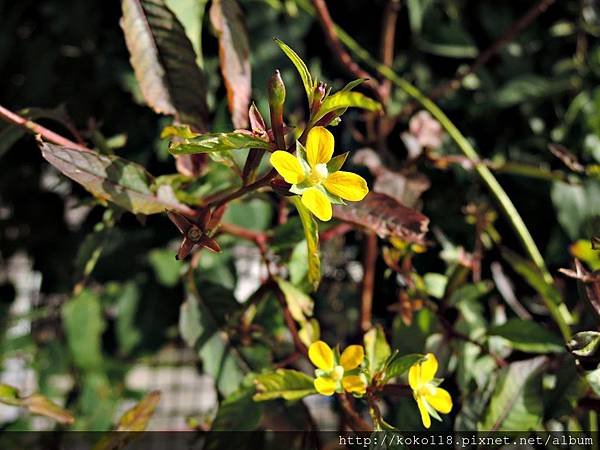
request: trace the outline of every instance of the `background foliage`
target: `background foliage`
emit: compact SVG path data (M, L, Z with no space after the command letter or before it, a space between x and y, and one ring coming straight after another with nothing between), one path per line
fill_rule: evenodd
M372 323L381 325L392 348L401 354L433 352L439 357L441 374L456 404L451 414L433 426L446 429L543 429L566 430L596 429L600 374L593 332L565 348L565 337L547 310L548 301L558 305L572 332L598 331L598 279L583 284L557 271L572 266L574 256L583 262L576 275L600 269L599 256L589 242L600 233L600 87L599 7L589 0L556 1L494 53L489 62L465 77L459 87L438 93L435 99L495 173L532 234L553 279L551 283L528 261L515 232L472 167L447 134L439 147L412 159L407 124L418 108L404 90L391 85L384 115L350 109L333 131L339 153L351 149L352 168L430 219L425 253L380 239L375 242L375 256L368 257L374 238L357 225L321 243L322 283L314 295L307 288L304 238L298 217L280 223L281 198L265 191L231 203L222 221L269 237L269 253L287 268L289 283L280 285L290 310L299 302L294 319L310 338L311 317L319 321L321 338L333 345L362 342L363 273L374 275ZM131 367L167 346L189 346L197 350L197 369L214 377L220 408L189 422L193 428L252 429L261 425L274 426L273 417L284 410L288 427L309 428L303 403L278 403L269 411L251 399L255 389L251 375L281 365L311 372L304 358L288 360L296 351L278 300L269 289L240 304L240 285L247 278L239 263L239 246L256 247L225 231L218 239L223 253L200 253L197 271L174 259L180 236L165 214L140 215L165 209L153 190L140 203L103 205L43 160L33 137L21 129L0 125L0 242L3 361L26 353L42 393L73 412L75 430L114 429L125 400L140 399L144 393L128 390L124 381ZM108 166L133 190L149 188L144 169L177 191L177 200L190 206L238 181L228 162L203 161L207 170L193 182L182 182L161 132L175 116L202 131L224 132L249 126L239 105L231 116L227 100L246 106L250 98L268 118L267 82L276 68L280 69L287 88L286 123L301 128L307 111L304 89L294 68L271 38L278 37L303 56L313 76L339 89L353 78L333 56L309 4L303 0L233 1L167 0L190 40L167 67L186 63L184 79L170 79L176 89L152 100L136 80L119 20L123 14L119 2L26 0L0 3L0 104L76 140L77 134L103 154ZM411 0L400 3L391 68L427 94L464 71L533 5L532 1ZM328 2L333 20L377 60L381 59L379 33L387 2ZM17 291L8 276L11 259L25 254L41 277L40 293L26 317L9 315ZM401 429L421 429L419 417L410 394L385 399L385 421ZM22 319L31 321L31 333L15 337L5 331ZM4 424L7 430L32 427L29 415ZM140 170L113 164L115 155L140 164ZM64 374L73 382L65 391L52 382ZM146 103L168 114L158 116ZM328 407L340 410L336 399ZM373 95L364 85L357 90Z

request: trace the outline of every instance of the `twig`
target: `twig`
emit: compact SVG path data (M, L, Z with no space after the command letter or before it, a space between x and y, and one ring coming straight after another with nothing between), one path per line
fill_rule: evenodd
M380 88L379 84L374 77L359 66L345 49L341 43L337 34L335 25L332 19L327 6L324 0L312 0L312 3L317 13L317 17L322 26L328 44L330 48L339 61L349 73L357 78L364 78L369 80L365 84L379 97L381 97Z
M494 42L491 46L481 53L469 68L455 78L433 89L427 96L431 99L436 99L460 88L464 79L469 75L475 72L484 65L507 44L517 36L535 20L540 15L548 9L557 0L540 0L515 22L511 25L509 29Z
M296 350L304 356L307 356L308 354L307 348L300 338L299 335L297 326L287 305L287 302L283 293L275 283L273 283L275 295L282 308L284 316L284 320L289 331L292 337Z
M339 402L340 406L349 425L355 432L371 432L372 428L354 409L345 393L342 393L337 395Z
M332 239L338 236L343 235L353 230L353 226L347 223L342 223L319 233L319 241L324 242Z
M82 151L89 151L90 149L80 144L70 140L40 125L13 112L0 105L0 119L1 119L9 123L25 129L31 133L36 135L40 135L48 141L54 144Z
M367 232L364 244L364 260L363 258L364 274L361 296L360 327L363 333L367 331L372 327L372 317L373 295L376 265L378 253L377 242L377 235L371 232Z
M397 21L398 15L401 8L401 0L388 0L384 9L382 18L381 47L381 59L384 64L390 66L393 64L394 56L394 49ZM380 89L383 103L388 103L391 91L391 80L385 79L381 82Z
M242 196L251 191L256 190L269 184L277 175L277 171L273 169L261 178L254 182L250 184L243 186L237 190L220 198L211 201L208 206L217 208L225 204Z

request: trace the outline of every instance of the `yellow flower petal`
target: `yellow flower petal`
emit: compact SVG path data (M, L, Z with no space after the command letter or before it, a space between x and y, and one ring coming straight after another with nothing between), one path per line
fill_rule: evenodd
M323 395L327 396L331 396L335 392L337 384L333 379L326 377L317 377L314 381L314 385L317 392Z
M332 207L330 202L323 192L313 187L306 190L302 195L302 202L309 210L313 214L322 221L329 221L332 216Z
M420 396L416 398L416 399L422 422L425 428L430 428L431 424L431 419L426 407L423 399Z
M284 179L287 183L294 184L301 183L306 177L305 173L300 162L296 157L289 153L284 151L278 150L273 153L270 158L270 162L277 171Z
M429 353L425 356L425 360L421 364L420 382L423 384L428 383L433 380L438 369L438 362L434 354Z
M443 414L447 414L451 411L452 407L452 400L450 394L444 389L435 387L433 394L427 395L425 397L426 401L436 410Z
M332 370L334 366L334 355L332 349L324 342L319 340L311 344L308 351L308 355L310 360L316 367L320 369L328 372Z
M421 385L420 379L421 377L421 363L415 363L410 367L408 375L408 379L410 388L414 391L418 391Z
M353 393L361 395L366 393L366 385L360 376L354 375L350 375L343 378L342 383L344 390L350 393Z
M351 201L360 201L366 196L369 191L366 181L360 176L351 172L340 171L330 174L323 184L329 192L342 198L343 199Z
M346 348L341 355L340 359L340 363L346 372L359 366L362 362L364 358L364 350L362 346L358 345L351 345Z
M335 144L333 135L326 128L318 126L311 129L308 134L306 146L307 159L311 167L314 167L318 164L325 164L331 160L333 153Z

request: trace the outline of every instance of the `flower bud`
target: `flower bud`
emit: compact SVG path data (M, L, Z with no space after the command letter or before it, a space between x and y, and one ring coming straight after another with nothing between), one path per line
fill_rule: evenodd
M269 104L271 108L281 108L285 102L286 92L285 86L282 78L278 69L274 74L269 81L268 88Z
M311 113L316 116L325 98L326 94L326 84L320 81L315 88L313 94L312 98Z

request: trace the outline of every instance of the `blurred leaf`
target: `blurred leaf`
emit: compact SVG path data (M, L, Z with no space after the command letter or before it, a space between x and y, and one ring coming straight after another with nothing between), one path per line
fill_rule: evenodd
M529 101L544 98L559 93L568 89L570 85L569 80L550 80L546 78L534 75L521 75L512 79L494 93L494 103L501 108L506 108L520 104Z
M380 103L370 98L359 92L353 92L341 91L329 96L324 100L322 105L313 121L315 122L330 112L344 110L350 107L364 109L370 111L379 111L382 107Z
M221 70L225 83L229 108L232 115L232 121L235 128L248 128L248 110L250 102L252 85L251 81L250 50L245 23L244 14L236 0L213 0L210 10L210 19L219 40L219 51Z
M597 397L598 396L600 395L600 366L594 370L585 372L585 378L589 384L589 385Z
M562 299L560 294L554 286L547 283L539 269L531 262L523 258L517 254L505 248L501 250L504 258L519 275L521 275L526 282L541 295L545 298L558 305L562 303Z
M423 278L424 283L427 294L435 298L439 299L443 298L448 282L448 277L445 275L437 273L426 273Z
M52 401L40 393L35 393L26 397L21 397L18 389L6 384L0 384L0 402L12 406L18 406L28 409L30 413L48 417L60 423L66 424L70 424L74 422L74 418L70 412L62 408Z
M417 362L423 359L424 355L420 354L410 354L401 356L398 352L394 352L385 363L385 370L384 381L386 381L404 375L410 368L413 365Z
M258 375L255 380L257 392L252 398L256 401L260 401L271 400L277 398L282 398L286 400L297 400L316 393L312 378L301 372L294 370L279 369L274 372Z
M175 259L171 250L163 248L151 250L148 254L148 260L154 272L156 279L165 286L170 287L174 287L180 280L183 263Z
M137 164L116 156L101 155L91 151L76 150L51 144L39 143L44 158L66 176L80 184L101 202L110 201L127 210L137 214L153 214L162 213L169 209L177 210L186 213L191 213L190 209L177 201L170 186L162 185L155 194L150 187L153 182L152 176L146 172L144 168Z
M271 203L261 198L251 198L253 199L236 201L230 203L223 217L224 222L233 224L250 230L259 231L263 231L268 230L272 223L273 209Z
M500 336L509 341L509 345L514 349L529 353L547 353L560 352L564 350L563 344L561 338L536 322L529 320L515 319L511 319L504 324L490 328L487 335L494 336Z
M313 93L316 83L312 78L311 74L303 60L297 55L297 53L288 46L282 41L276 38L274 38L275 41L286 55L292 62L296 68L302 80L304 86L308 101L312 100Z
M196 55L182 25L163 0L122 0L123 15L121 23L134 70L144 96L149 105L158 113L176 116L179 121L193 125L197 130L204 130L207 126L206 88L203 75L196 62Z
M294 285L278 277L275 280L285 297L287 305L292 316L296 321L302 324L307 321L307 317L312 317L314 304L312 299Z
M219 312L213 304L208 307L197 294L194 287L188 285L188 298L182 305L180 310L179 327L181 336L189 346L196 348L202 361L203 371L214 378L218 389L223 395L228 395L236 391L243 378L243 372L248 369L247 364L229 341L228 336L220 331ZM228 302L232 299L216 294L211 294L207 289L203 289L203 294L206 298L219 302Z
M552 186L551 195L554 206L558 214L557 216L558 220L572 241L583 237L587 237L585 227L592 221L595 216L600 216L600 204L597 200L600 196L600 183L593 180L589 180L580 185L571 185L560 182L554 182Z
M592 331L583 331L575 334L567 344L569 351L577 357L588 358L596 356L596 355L600 349L600 332Z
M424 238L428 228L429 219L418 211L404 206L394 199L384 194L370 192L362 201L345 205L334 205L334 217L341 220L366 228L374 232L381 238L397 237L409 243L424 243Z
M308 279L310 286L313 291L316 291L320 283L321 277L321 272L319 250L319 235L317 222L312 215L301 202L298 196L293 196L293 202L297 210L304 229L305 237L307 245L308 271Z
M143 431L147 428L148 424L152 417L160 400L161 395L160 391L152 391L147 395L137 404L124 413L119 420L116 431L133 431L138 432Z
M507 431L536 429L541 422L543 411L542 395L541 372L547 361L543 356L531 359L512 363L507 367L503 369L487 409L485 416L479 424L478 429L482 431Z
M591 241L589 240L580 239L570 246L570 253L576 258L586 263L591 270L594 271L600 270L600 251L593 249Z
M460 23L454 21L447 23L443 23L438 17L437 20L426 20L424 29L420 36L416 41L416 45L423 51L440 56L451 58L475 58L478 54L478 49L474 44L473 40Z
M432 0L408 0L407 5L409 17L410 26L413 33L419 35L421 31L425 14L425 13L429 7L433 2Z
M136 316L141 299L139 288L135 282L130 281L119 287L118 297L116 307L117 311L116 324L116 333L119 344L121 354L126 355L130 354L133 349L139 344L142 338L142 333L137 327L135 323Z
M365 333L363 338L364 342L365 353L368 363L368 370L371 376L383 368L391 353L391 350L383 329L379 324Z
M263 409L263 405L255 402L252 398L254 394L254 387L251 388L243 387L223 400L220 404L216 417L212 423L211 430L216 431L229 431L233 430L240 431L251 431L256 429L259 425ZM206 450L213 448L209 443Z
M208 133L200 135L194 138L188 139L182 142L173 142L168 150L174 155L219 152L227 152L232 150L236 150L252 148L269 149L270 145L269 142L248 132L247 133L239 132L232 132L228 133Z
M99 298L89 290L83 290L82 292L65 303L62 308L62 318L67 339L70 350L76 365L83 370L94 370L98 369L102 366L103 360L101 346L101 336L106 326Z

